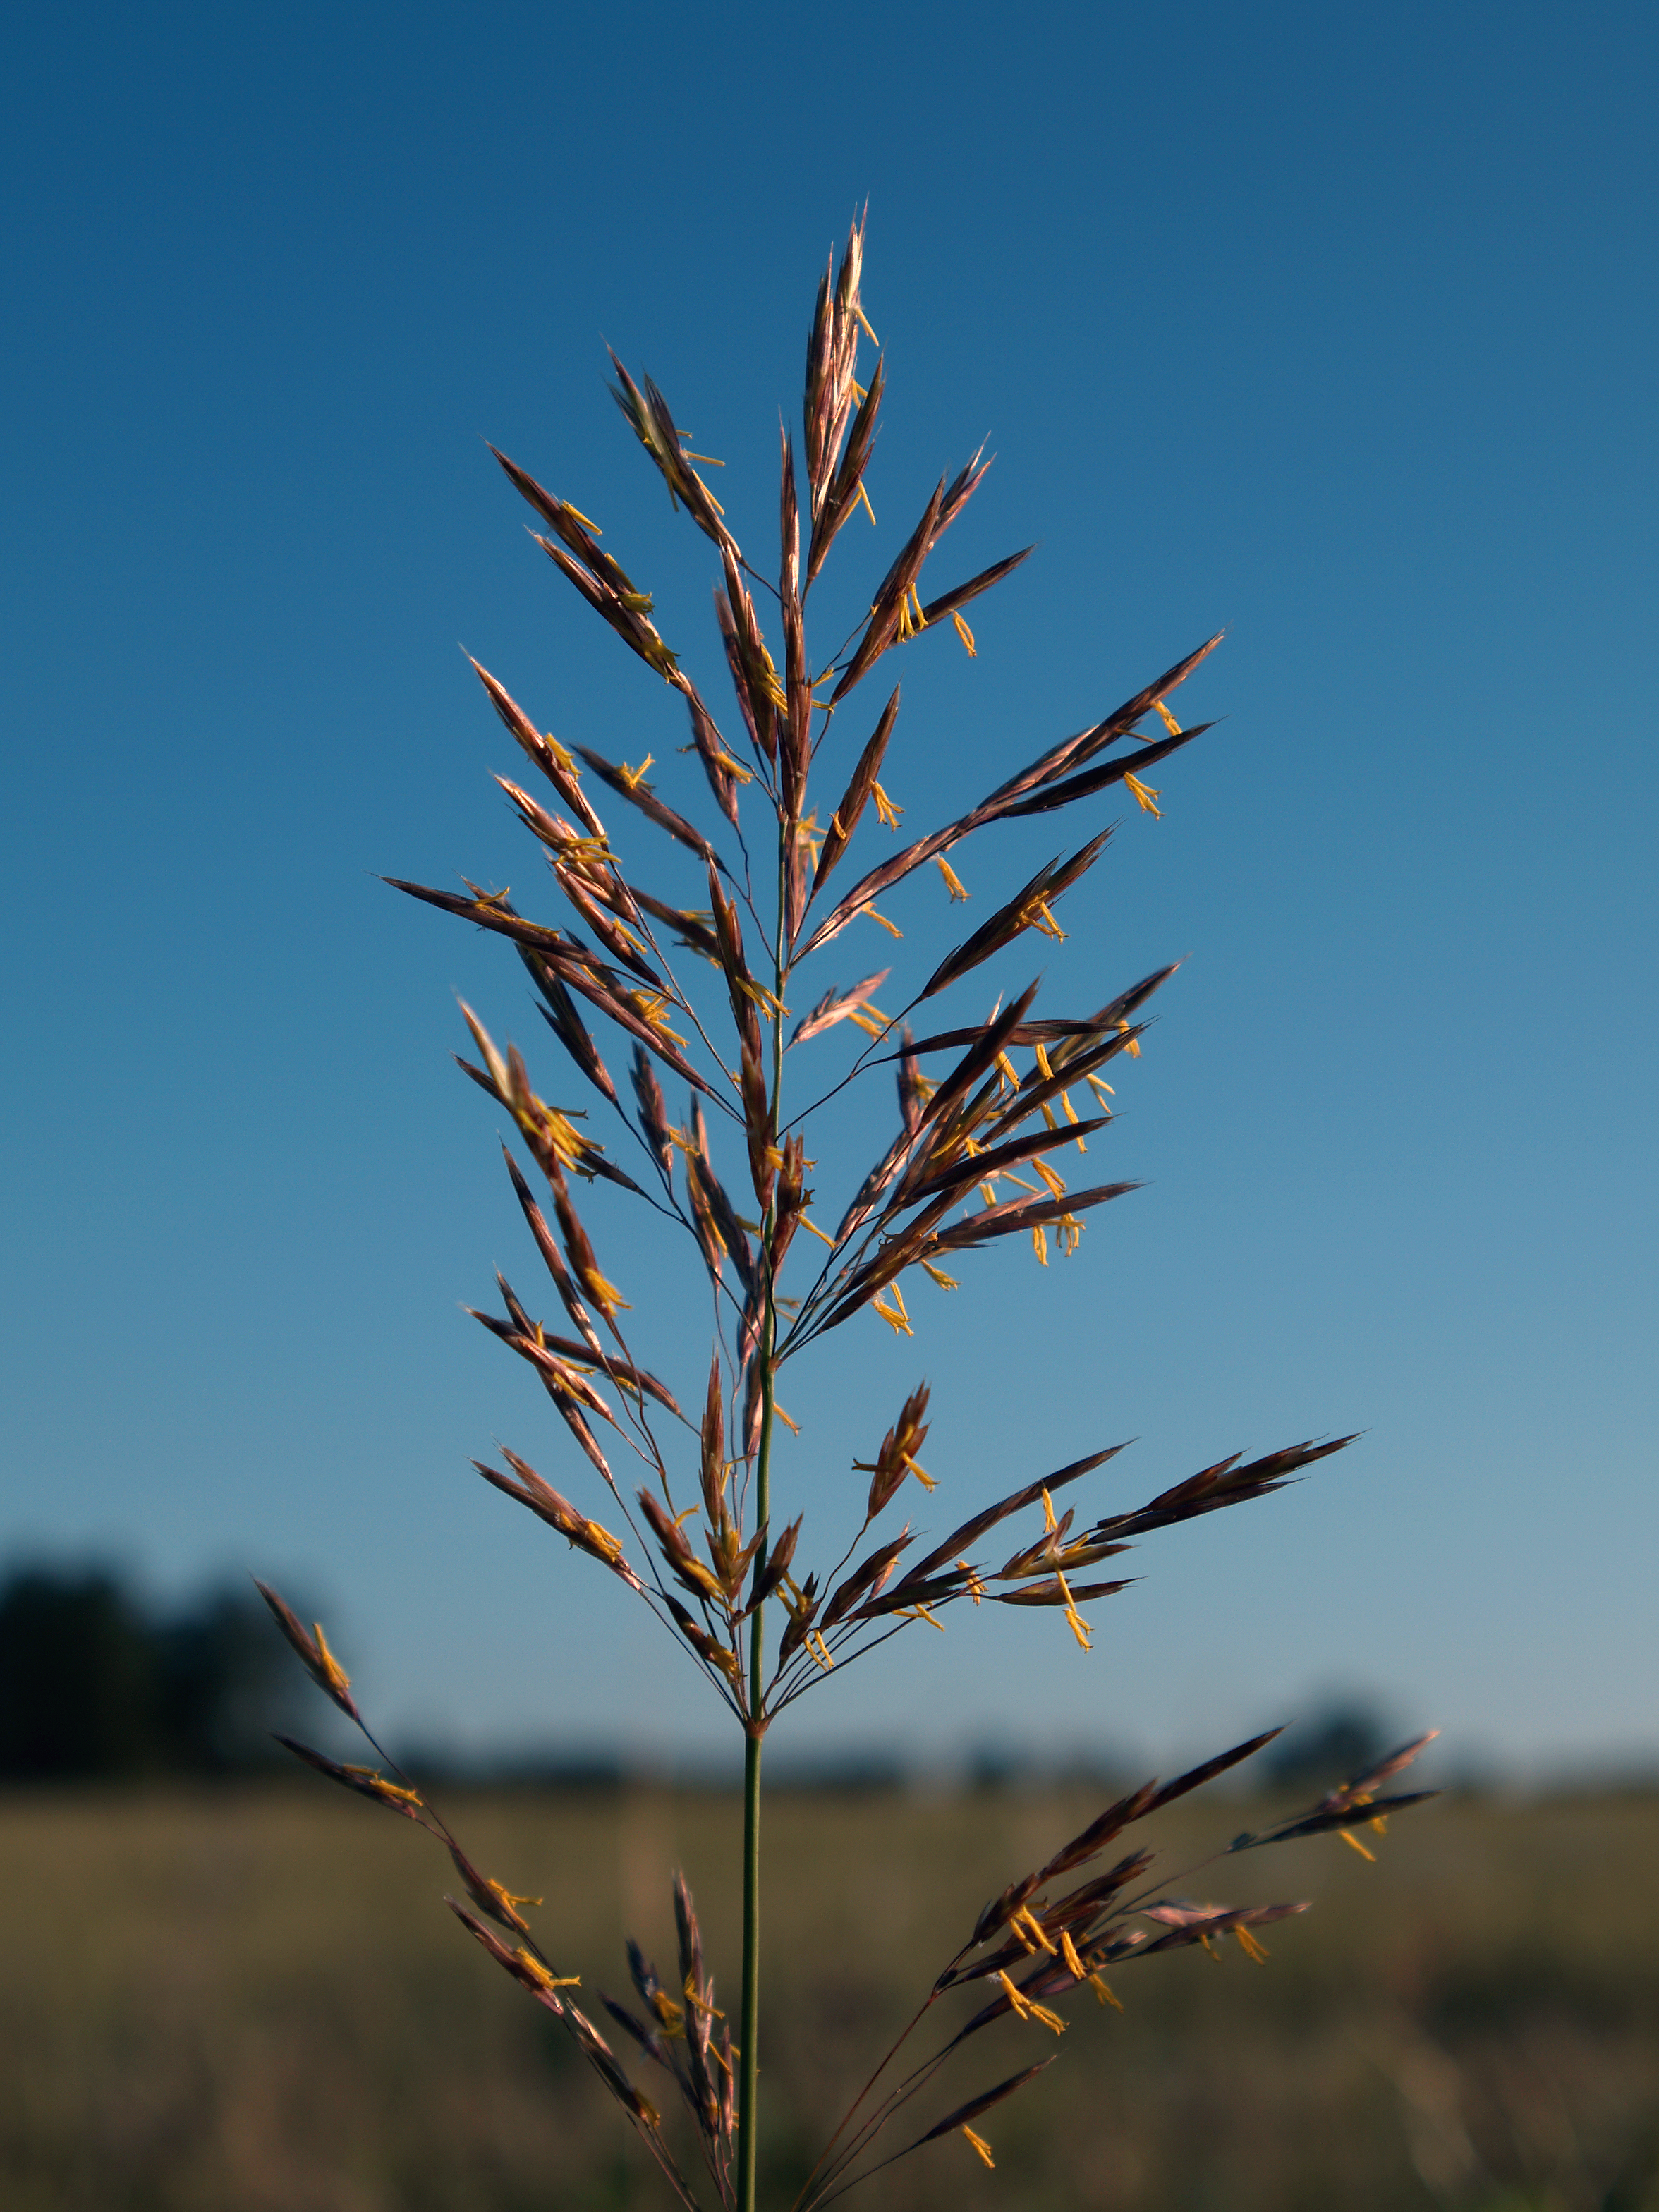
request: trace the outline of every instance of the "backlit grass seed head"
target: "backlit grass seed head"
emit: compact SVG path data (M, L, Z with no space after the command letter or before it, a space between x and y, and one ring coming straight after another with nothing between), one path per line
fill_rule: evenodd
M565 1255L571 1272L584 1292L613 1327L618 1311L629 1309L617 1289L599 1271L594 1249L576 1212L562 1175L550 1178L556 1212L565 1246Z
M581 1512L543 1479L530 1464L503 1446L501 1453L514 1470L514 1476L505 1475L483 1462L473 1461L474 1468L489 1483L526 1504L574 1547L617 1572L633 1586L638 1580L625 1561L622 1541L599 1523Z
M866 1520L873 1520L896 1494L908 1474L914 1474L928 1491L935 1486L932 1479L915 1460L927 1433L926 1416L930 1394L929 1386L924 1382L906 1399L896 1423L884 1435L875 1462L854 1462L854 1469L872 1474Z
M452 1861L474 1902L486 1913L514 1933L528 1936L531 1929L519 1908L525 1906L540 1907L545 1900L540 1896L519 1895L509 1892L499 1881L482 1875L453 1840L449 1845Z
M526 1065L516 1047L501 1054L471 1008L460 1001L460 1010L484 1060L487 1078L484 1085L510 1114L542 1164L550 1158L562 1166L586 1173L585 1161L594 1148L582 1138L568 1115L548 1105L532 1090Z
M410 1787L386 1781L377 1767L343 1764L331 1759L279 1731L274 1738L299 1759L336 1783L375 1802L422 1826L432 1826L419 1792Z
M363 1791L399 1808L414 1808L421 1807L423 1802L417 1790L387 1782L377 1769L347 1764L343 1770Z
M357 1707L349 1692L349 1679L329 1648L320 1623L316 1623L309 1634L287 1604L270 1586L255 1578L255 1584L282 1632L313 1678L337 1705L354 1722L361 1719Z

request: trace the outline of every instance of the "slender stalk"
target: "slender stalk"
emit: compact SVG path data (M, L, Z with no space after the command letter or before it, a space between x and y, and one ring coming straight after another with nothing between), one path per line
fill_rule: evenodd
M738 2212L757 2212L758 2130L761 1762L764 1728L764 1606L757 1606L750 1623L750 1712L744 1755L743 1936L741 2038L738 2081ZM776 1201L767 1208L758 1260L767 1273L761 1346L762 1416L756 1470L755 1526L763 1529L769 1521L769 1474L775 1423L777 1316L770 1259L771 1238ZM789 843L781 836L776 926L774 950L773 1079L769 1119L771 1140L775 1146L781 1119L783 1037L784 939ZM766 1545L763 1539L752 1571L757 1577L764 1564Z
M750 1622L750 1717L745 1741L744 1798L743 1953L738 2110L738 2212L756 2212L758 2129L758 2049L762 1723L757 1719L763 1691L763 1607L757 1607ZM763 1349L762 1425L757 1469L756 1514L758 1525L768 1515L774 1401L769 1342Z

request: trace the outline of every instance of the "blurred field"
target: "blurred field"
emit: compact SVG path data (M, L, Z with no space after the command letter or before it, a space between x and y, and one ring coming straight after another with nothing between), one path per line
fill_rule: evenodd
M13 2212L494 2212L666 2203L656 2178L556 2031L439 1907L448 1866L413 1829L319 1785L290 1789L0 1796L0 2201ZM1113 2212L1328 2212L1328 2207L1659 2208L1659 1799L1636 1796L1518 1807L1454 1797L1396 1823L1373 1868L1328 1838L1243 1860L1188 1892L1235 1904L1311 1895L1315 1911L1272 1930L1268 1966L1188 1952L1120 1970L1123 2018L1074 2002L1058 2066L986 2122L1000 2169L983 2173L958 2136L928 2148L858 2195L870 2207L1113 2208ZM769 1804L765 2072L771 2097L766 2201L783 2208L866 2064L960 1940L984 1899L1099 1809L1101 1792L1006 1790L966 1796L781 1795ZM736 1802L715 1796L629 1791L462 1796L447 1808L476 1860L514 1887L548 1894L537 1925L565 1972L625 1996L624 1926L666 1965L673 1953L666 1872L686 1868L725 1991L735 1992L734 1893L719 1870L738 1833ZM1054 2046L1042 2028L1005 2021L975 2040L921 2122ZM1264 1809L1200 1796L1148 1825L1172 1876L1196 1840L1222 1840Z

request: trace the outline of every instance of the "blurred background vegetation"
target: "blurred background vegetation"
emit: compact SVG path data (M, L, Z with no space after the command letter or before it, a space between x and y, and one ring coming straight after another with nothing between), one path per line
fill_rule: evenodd
M425 1839L386 1813L264 1765L259 1736L293 1686L275 1640L232 1593L157 1618L106 1575L29 1572L0 1592L0 2198L11 2212L599 2212L658 2203L659 2185L562 2039L441 1909L450 1869ZM1174 2212L1363 2212L1433 2205L1484 2212L1638 2212L1659 2204L1659 1795L1639 1787L1552 1798L1456 1790L1394 1827L1371 1867L1328 1838L1180 1881L1196 1852L1328 1784L1374 1747L1374 1723L1353 1709L1291 1736L1260 1797L1185 1800L1148 1827L1173 1891L1235 1903L1311 1896L1315 1911L1273 1930L1268 1966L1188 1952L1121 1968L1122 2016L1074 2005L1057 2066L985 2124L1000 2162L990 2174L954 2136L882 2176L861 2197L872 2207ZM1046 1778L990 1758L960 1787L903 1785L881 1772L771 1799L766 2065L773 2095L767 2200L783 2207L867 2067L991 1893L1098 1809L1115 1778ZM444 1806L477 1863L514 1887L546 1895L537 1930L587 1995L626 1993L623 1932L672 1959L668 1871L683 1866L696 1888L716 1972L734 1986L738 1903L726 1881L738 1805L721 1790L599 1778L586 1785L452 1786ZM1005 2021L977 2040L925 2120L1037 2055L1042 2029Z
M99 1567L63 1569L43 1565L20 1569L0 1587L0 1780L14 1782L248 1774L275 1763L269 1730L294 1709L291 1661L270 1632L269 1616L251 1589L213 1589L171 1613L160 1614L143 1605L113 1572Z

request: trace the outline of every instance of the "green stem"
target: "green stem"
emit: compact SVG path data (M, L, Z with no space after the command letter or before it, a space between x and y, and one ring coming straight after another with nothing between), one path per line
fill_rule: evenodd
M749 1624L750 1713L745 1741L744 1799L743 1959L738 2074L738 2212L757 2212L758 2136L761 1759L764 1729L764 1606L757 1606ZM775 1420L777 1313L769 1261L776 1201L766 1207L758 1262L767 1272L761 1346L762 1417L756 1469L755 1527L764 1529L769 1519L769 1474ZM781 836L776 934L774 948L773 1080L769 1117L771 1142L775 1146L780 1126L783 1048L784 933L789 841ZM757 1577L763 1566L767 1546L763 1539L753 1567Z
M738 2111L738 2212L756 2212L758 2131L761 1763L763 1725L751 1718L745 1741L744 1792L743 1948ZM763 1414L757 1471L757 1523L764 1523L768 1512L774 1399L769 1342L763 1349ZM750 1713L758 1715L764 1690L763 1607L750 1617Z

